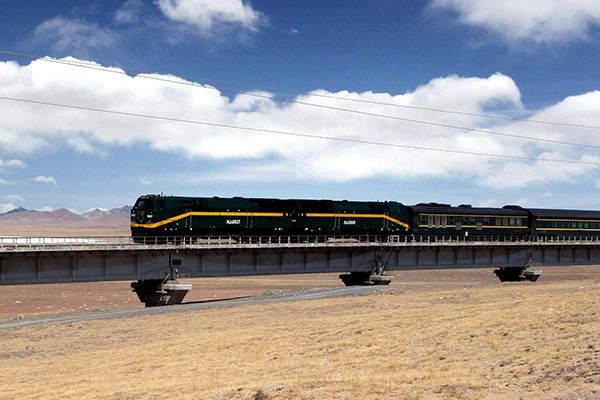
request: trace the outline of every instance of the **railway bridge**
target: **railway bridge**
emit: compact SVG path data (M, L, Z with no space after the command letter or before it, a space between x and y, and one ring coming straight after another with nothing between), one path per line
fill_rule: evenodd
M555 265L600 264L600 237L429 237L393 236L389 237L361 236L263 236L229 237L175 237L159 238L99 237L54 238L12 237L0 238L0 284L11 284L150 279L163 277L170 266L176 266L180 275L191 277L212 277L272 274L295 274L337 272L349 273L360 280L367 273L389 270L472 268L496 268L495 272L501 280L536 279L541 272L532 267L536 265ZM357 283L350 279L345 283Z

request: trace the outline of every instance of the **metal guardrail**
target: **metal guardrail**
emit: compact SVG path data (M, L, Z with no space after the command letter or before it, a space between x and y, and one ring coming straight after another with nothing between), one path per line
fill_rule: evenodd
M317 235L303 235L299 236L222 236L200 237L134 237L124 236L88 237L0 237L0 253L59 251L101 251L171 249L225 249L248 248L285 248L294 247L299 248L322 247L443 247L458 246L462 247L485 246L511 247L519 246L594 245L600 245L600 237L578 237L480 236L339 236Z

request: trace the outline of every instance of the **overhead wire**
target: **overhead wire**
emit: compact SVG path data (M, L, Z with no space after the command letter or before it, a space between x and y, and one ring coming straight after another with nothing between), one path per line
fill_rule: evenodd
M40 105L104 113L123 116L134 117L174 122L208 126L222 128L242 130L257 132L325 140L390 147L447 153L456 154L482 156L488 157L532 161L600 166L600 162L555 159L487 153L419 146L393 143L370 141L359 139L345 138L283 131L216 123L144 114L128 112L65 104L0 96L0 100L12 101Z
M600 149L600 145L593 145L553 139L548 139L514 134L485 129L435 122L375 113L357 110L331 106L290 99L285 99L263 94L245 92L203 85L198 83L164 78L155 76L150 76L150 72L119 67L104 67L91 65L87 62L81 62L9 52L0 50L0 54L4 54L32 59L84 68L104 72L115 73L121 75L127 75L125 71L135 72L144 75L138 75L140 78L163 82L196 87L204 89L215 90L221 92L225 92L283 102L297 104L325 109L393 120L459 130L470 132L475 132L517 139L562 145L588 148L595 149ZM485 114L473 114L454 111L427 109L429 111L435 111L465 115L485 117ZM584 125L567 124L572 127L596 129L600 129L600 127ZM343 100L346 98L340 97L330 97ZM549 124L557 124L550 122L542 122ZM394 105L389 103L381 103L387 105ZM527 120L519 120L526 122ZM306 94L310 96L313 94Z
M241 87L251 89L292 94L300 96L314 97L346 101L351 102L360 103L434 112L501 120L558 126L600 130L600 126L588 125L551 121L547 121L512 117L497 115L476 113L416 106L378 101L352 98L309 92L305 92L240 83L181 75L179 78L189 80L190 82L175 81L151 77L143 77L145 78L159 80L172 83L195 86L197 85L207 89L215 89L221 91L250 96L259 97L263 97L274 100L296 103L297 101L256 94L257 93L236 91L224 88L208 87L192 81L197 81L225 85ZM83 62L69 61L43 56L26 54L0 50L0 54L9 55L24 58L64 64L109 72L122 73L116 70L106 71L106 67L95 67ZM124 73L129 72L139 74L154 74L150 71L117 66Z
M198 83L164 78L155 76L150 76L151 72L119 67L106 67L90 65L90 63L30 55L5 51L0 50L0 54L3 54L50 62L123 75L127 75L126 71L138 73L140 78L219 91L271 100L308 106L337 111L406 122L459 130L470 132L475 132L523 140L595 149L600 149L600 145L593 145L560 140L542 138L513 134L492 130L442 123L388 115L307 102L297 100L280 98L257 93L244 92L204 85ZM536 121L516 119L506 117L500 118L523 122L531 122L562 126L592 129L600 129L600 127L585 125L558 123L546 121ZM495 118L495 116L480 114L467 113L456 111L440 110L409 106L405 106L409 108L439 112L490 118ZM367 100L349 99L342 97L330 96L308 93L303 93L307 96L324 97L341 100L355 100L359 102L404 107L403 105L387 103L371 102ZM182 79L197 79L195 78L178 77ZM294 94L299 92L287 91Z

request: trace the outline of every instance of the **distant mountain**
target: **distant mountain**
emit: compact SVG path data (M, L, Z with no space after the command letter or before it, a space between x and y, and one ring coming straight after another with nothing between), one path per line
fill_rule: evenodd
M16 208L7 212L6 214L14 213L25 212L23 211L28 211L28 210L22 207L18 207L20 208ZM0 215L4 215L2 214L0 214Z
M63 208L51 211L36 211L19 208L0 215L0 236L23 235L27 236L50 235L109 235L129 235L131 206L125 206L107 211L95 209L80 215Z

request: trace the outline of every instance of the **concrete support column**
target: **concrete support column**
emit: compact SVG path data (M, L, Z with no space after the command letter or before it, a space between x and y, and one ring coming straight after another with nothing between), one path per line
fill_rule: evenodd
M562 264L562 254L561 249L559 246L557 249L557 255L558 263L561 264Z
M586 249L586 260L589 264L591 261L591 251L588 247L588 249Z
M37 281L41 282L42 280L42 262L41 257L39 254L36 258L36 277Z
M140 262L140 258L138 253L137 253L133 256L135 265L136 275L138 280L141 279L141 271Z
M453 249L454 265L456 267L458 267L459 263L458 252L459 250L456 248Z
M77 276L77 257L75 256L70 256L69 261L70 259L71 278L74 280L76 280Z
M307 255L307 251L303 251L303 266L305 271L308 271L308 264Z
M105 273L105 278L109 279L109 273L108 260L108 256L107 254L103 254L102 257L102 263Z

